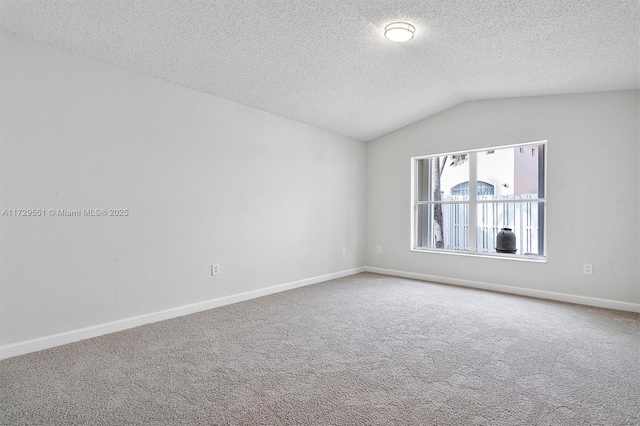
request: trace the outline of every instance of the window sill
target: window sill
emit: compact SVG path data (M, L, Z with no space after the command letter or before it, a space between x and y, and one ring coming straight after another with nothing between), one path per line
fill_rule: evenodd
M440 249L412 248L411 251L416 252L440 254L449 255L471 257L475 257L495 259L500 259L513 261L517 261L539 263L546 263L548 258L536 255L524 255L501 253L476 253L468 251L459 251Z

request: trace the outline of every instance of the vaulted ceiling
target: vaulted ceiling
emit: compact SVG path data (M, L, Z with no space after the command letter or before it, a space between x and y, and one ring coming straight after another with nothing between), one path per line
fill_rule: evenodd
M460 103L478 99L630 89L640 88L640 17L638 0L299 0L0 0L0 29L172 83L225 98L365 141L372 139ZM399 45L383 38L384 25L399 20L411 22L416 28L415 39Z

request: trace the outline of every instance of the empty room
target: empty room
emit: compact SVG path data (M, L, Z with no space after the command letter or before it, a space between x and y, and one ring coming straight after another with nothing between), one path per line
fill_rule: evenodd
M640 5L637 0L602 1L340 0L309 1L249 0L154 1L150 0L0 0L0 425L639 425L640 409Z

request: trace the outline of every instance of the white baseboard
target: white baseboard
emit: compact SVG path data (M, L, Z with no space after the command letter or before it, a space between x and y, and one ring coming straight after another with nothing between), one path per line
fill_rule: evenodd
M0 359L4 359L50 348L139 326L207 310L263 296L364 272L368 272L420 280L488 290L512 294L625 311L640 313L640 304L525 288L466 280L416 273L373 267L361 267L269 287L205 301L138 316L74 330L57 334L0 346Z
M576 295L518 287L451 278L424 274L407 272L374 267L364 267L365 271L380 274L433 282L480 289L545 299L584 305L618 310L632 312L640 313L640 304L634 303Z
M4 359L50 348L143 325L190 314L263 296L343 277L363 272L365 268L356 268L342 271L260 289L173 308L129 318L69 331L57 334L0 346L0 359Z

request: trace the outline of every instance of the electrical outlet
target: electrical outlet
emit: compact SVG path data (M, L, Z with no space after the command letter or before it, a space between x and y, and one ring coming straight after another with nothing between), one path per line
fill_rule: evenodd
M219 264L212 264L211 267L211 276L218 275L220 272L220 268Z
M591 275L593 272L592 264L583 264L583 273L586 274Z
M381 246L377 246L376 248L376 252L378 253L382 253L382 249Z

